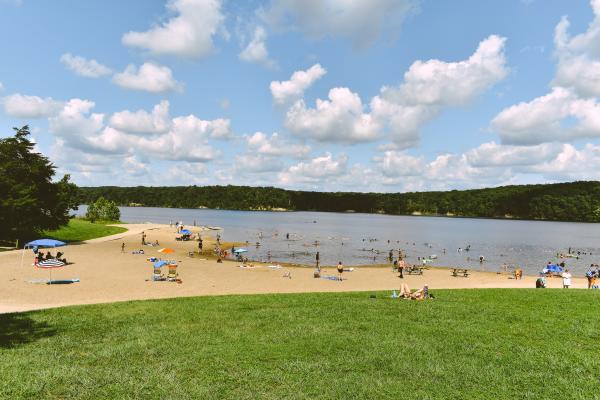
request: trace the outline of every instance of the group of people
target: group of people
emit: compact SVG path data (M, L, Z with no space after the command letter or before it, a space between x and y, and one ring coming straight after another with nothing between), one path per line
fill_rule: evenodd
M66 264L67 262L66 258L60 258L62 257L64 253L60 252L61 251L57 252L55 256L49 251L48 250L44 256L44 254L42 250L37 250L39 249L35 248L33 250L35 254L35 258L34 263L36 264L43 261L50 260L58 260Z
M433 297L429 291L428 285L426 284L420 289L418 289L413 292L410 288L406 283L402 283L400 287L400 291L397 297L406 299L419 300L428 299ZM394 295L391 296L394 297Z

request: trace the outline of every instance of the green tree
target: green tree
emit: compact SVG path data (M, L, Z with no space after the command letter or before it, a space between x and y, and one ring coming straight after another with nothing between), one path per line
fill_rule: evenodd
M34 143L27 139L30 133L27 125L20 128L13 128L16 132L14 137L0 139L0 238L5 240L22 239L27 239L32 237L42 230L55 229L62 225L68 223L70 210L77 208L78 200L78 189L74 184L69 182L69 176L65 175L60 181L56 182L51 181L55 174L55 166L43 155L34 151Z
M99 220L118 221L120 218L120 211L117 206L115 202L107 200L103 197L99 197L93 204L89 204L86 214L87 219L93 222Z

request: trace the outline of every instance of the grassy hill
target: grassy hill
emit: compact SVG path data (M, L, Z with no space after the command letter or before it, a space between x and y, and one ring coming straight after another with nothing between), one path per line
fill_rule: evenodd
M342 293L205 297L74 307L0 316L0 398L21 399L79 398L84 399L126 398L345 399L518 399L591 399L597 394L600 342L597 337L600 326L592 305L598 303L600 292L577 290L434 290L437 299L423 302L392 299L380 292L374 300L369 293Z

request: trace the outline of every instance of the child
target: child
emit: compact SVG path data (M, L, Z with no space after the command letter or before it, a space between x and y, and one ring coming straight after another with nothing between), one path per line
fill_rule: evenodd
M571 285L571 278L572 276L568 269L564 269L566 270L562 273L563 283L563 288L567 288L568 289Z

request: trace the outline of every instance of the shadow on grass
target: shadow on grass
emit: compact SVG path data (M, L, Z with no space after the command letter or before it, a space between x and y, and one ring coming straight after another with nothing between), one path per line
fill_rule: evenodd
M0 314L0 348L13 348L30 343L42 338L54 336L57 331L44 322L38 322L32 319L25 314L15 313L9 314Z

